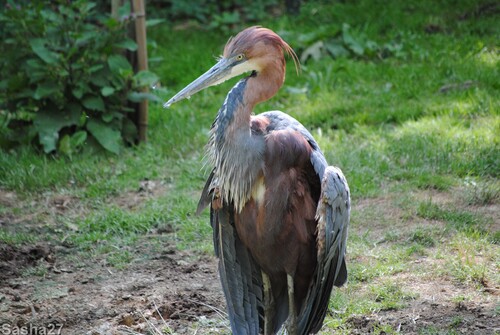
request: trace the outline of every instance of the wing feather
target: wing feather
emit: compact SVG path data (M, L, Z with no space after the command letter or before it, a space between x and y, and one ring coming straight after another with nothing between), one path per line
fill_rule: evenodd
M321 181L321 192L318 204L316 216L318 223L317 234L318 262L313 281L298 320L299 334L306 334L315 333L319 331L327 311L330 295L333 285L340 286L347 281L347 270L345 260L345 256L348 226L350 218L350 196L348 184L341 170L328 164L316 141L307 129L299 122L292 117L280 111L271 111L260 114L271 120L267 130L293 129L301 133L307 140L312 148L311 163L318 177Z
M318 222L317 233L318 263L315 278L308 294L307 301L299 319L300 334L317 333L320 329L327 312L330 295L333 285L341 286L347 281L347 270L345 262L345 255L348 227L350 216L350 197L348 185L341 170L335 167L327 166L324 170L321 186L321 192L316 215Z
M224 204L220 209L210 208L210 218L213 231L214 251L219 260L219 273L223 291L225 296L232 333L236 335L258 335L263 324L262 283L260 268L239 238L234 225L234 208L230 205ZM212 172L207 181L199 203L197 212L201 212L210 202L214 192L214 176Z

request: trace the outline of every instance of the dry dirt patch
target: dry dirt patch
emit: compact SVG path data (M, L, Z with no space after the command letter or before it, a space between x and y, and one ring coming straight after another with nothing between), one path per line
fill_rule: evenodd
M225 305L216 269L217 265L215 257L197 254L191 251L179 251L168 236L172 231L162 231L155 235L145 235L130 251L134 259L124 270L118 270L108 266L104 256L83 258L79 252L59 242L45 242L15 246L0 243L0 324L46 326L63 325L62 334L79 335L130 334L130 329L145 335L152 327L167 329L173 334L230 334L225 314ZM416 277L406 273L399 273L387 279L397 281L404 291L419 293L404 309L382 311L362 316L353 315L349 322L353 334L370 334L388 324L403 334L421 334L425 330L435 330L434 334L500 334L499 311L499 296L494 292L481 292L471 287L458 284L449 279L429 276ZM436 223L409 216L389 196L375 199L365 199L357 202L352 210L364 216L373 218L373 225L352 226L353 233L362 234L366 228L374 240L382 239L388 228L404 233L420 225ZM64 213L73 216L83 215L86 211L77 198L52 194L36 206L48 216L52 213ZM111 200L120 207L132 210L141 202L164 193L168 186L145 181L139 190ZM18 229L38 231L38 221L30 219L32 214L28 213L24 217L8 214L0 217L0 225L13 233ZM23 208L15 194L0 191L0 206L16 208ZM445 205L450 202L441 195L433 199ZM424 200L428 197L422 194L415 197Z
M349 321L354 327L352 334L371 334L375 332L375 329L383 329L383 325L390 325L395 330L402 334L414 335L421 334L445 334L492 335L497 334L500 330L500 323L494 315L494 311L484 306L471 303L453 305L425 300L415 300L405 309L394 311L392 310L379 312L370 316L353 316Z
M154 325L160 329L166 327L178 334L191 334L192 329L199 326L200 319L215 329L224 329L226 324L223 318L223 299L216 272L216 259L207 256L197 257L166 246L165 251L150 259L140 259L140 252L136 253L138 258L127 269L119 271L106 267L104 262L69 261L68 256L54 251L49 246L43 246L15 248L10 246L0 245L3 254L0 264L3 270L0 285L0 324L8 324L20 327L31 325L35 327L48 327L52 325L63 325L63 334L118 334L120 329L132 329L139 332L146 332L149 326ZM42 266L47 270L43 275L23 275L29 267Z
M374 312L370 315L352 315L349 319L349 323L352 327L351 334L386 334L382 331L386 325L402 334L449 334L496 335L500 333L500 319L499 315L500 299L499 287L480 290L472 286L459 283L450 278L429 273L403 272L388 276L380 280L387 280L397 284L403 292L407 292L415 296L404 308L395 310L391 309ZM425 259L419 259L419 263L429 261Z

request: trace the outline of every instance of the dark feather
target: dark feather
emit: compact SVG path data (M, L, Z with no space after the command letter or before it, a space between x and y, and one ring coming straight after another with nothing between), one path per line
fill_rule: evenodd
M269 119L268 131L291 129L300 132L308 142L312 150L310 159L317 177L321 182L321 189L316 218L318 222L317 240L318 256L318 264L305 302L298 318L298 333L303 335L319 332L327 312L330 295L333 286L341 286L347 281L347 270L345 262L345 253L350 210L350 197L348 185L340 169L328 165L324 156L315 140L306 128L296 120L285 113L275 111L259 114Z
M212 170L212 171L208 178L206 182L199 201L197 206L196 215L200 215L203 210L210 204L212 200L213 194L212 184L214 176L214 170Z
M232 206L224 204L222 208L215 210L211 207L210 214L210 219L213 230L214 251L219 260L219 273L222 286L225 295L232 332L236 335L258 335L263 326L262 281L260 268L239 238L234 225L234 214ZM205 185L197 209L198 214L212 201L213 191L213 180L214 174L212 171Z
M306 307L299 317L299 324L300 334L316 333L320 330L327 311L330 295L333 285L340 286L344 284L347 279L347 271L345 261L345 253L347 237L347 232L350 214L350 197L348 185L340 169L329 166L324 171L321 187L321 195L318 205L317 215L318 225L318 265L314 280L308 295Z
M214 240L216 244L215 248L218 254L219 260L219 272L223 290L225 295L232 331L234 335L258 335L263 323L262 310L262 283L259 266L255 262L246 248L240 240L234 227L234 214L230 206L225 206L218 211L211 210L211 218L214 229Z

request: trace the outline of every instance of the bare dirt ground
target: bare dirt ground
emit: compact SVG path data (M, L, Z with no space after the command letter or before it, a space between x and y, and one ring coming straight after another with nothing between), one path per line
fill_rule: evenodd
M207 257L190 260L192 256L168 247L152 259L134 261L126 270L116 270L91 261L71 262L70 250L42 244L17 248L6 245L0 245L0 325L8 323L20 327L30 327L47 328L62 325L62 334L119 334L130 329L146 333L151 327L168 328L180 334L191 334L197 323L204 323L203 328L212 323L219 328L226 328L223 319L223 301L217 276L215 259ZM42 275L28 270L43 267L47 272Z
M98 258L83 259L70 247L62 243L58 244L45 242L29 245L13 246L0 242L0 334L88 334L92 335L123 334L201 334L230 334L225 313L224 301L217 274L217 262L214 257L179 250L168 240L169 230L144 236L131 251L135 258L124 270L110 268L105 261ZM397 280L420 294L402 309L379 311L367 316L352 315L349 321L353 334L369 334L385 325L390 325L402 334L500 334L499 299L498 288L485 293L444 279L431 281L417 277L402 277ZM18 223L15 216L0 216L0 227L10 229ZM9 197L4 191L2 205L9 206ZM458 294L469 298L462 301L453 300ZM161 240L161 248L151 244L152 240ZM432 328L434 332L421 332ZM52 201L55 207L59 201Z

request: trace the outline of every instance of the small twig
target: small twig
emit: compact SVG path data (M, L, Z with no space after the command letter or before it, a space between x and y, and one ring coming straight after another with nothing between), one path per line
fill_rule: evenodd
M158 307L157 306L155 301L153 301L154 306L156 311L160 317L161 319L167 326L168 328L168 326L161 313L160 312Z
M148 326L154 334L162 335L161 334L163 333L158 329L157 329L155 325L145 317L145 316L140 310L139 312L140 314L143 319L144 319Z
M228 318L228 317L227 313L222 310L208 304L198 301L187 298L186 299L186 300L192 302L209 308L215 312L222 318L227 320Z
M457 90L466 90L474 86L477 86L477 81L468 80L462 83L458 83L448 84L443 86L439 89L439 93L446 93L450 91Z
M32 312L32 318L34 319L36 316L36 311L33 304L30 304L31 314Z

